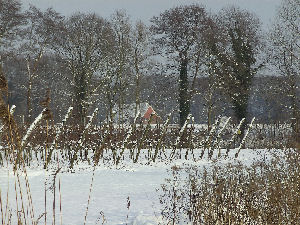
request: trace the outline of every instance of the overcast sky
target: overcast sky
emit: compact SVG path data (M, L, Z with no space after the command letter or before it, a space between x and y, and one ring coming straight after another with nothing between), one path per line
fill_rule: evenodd
M225 6L234 4L257 14L264 24L264 28L269 25L276 12L276 9L282 0L21 0L25 6L32 4L42 9L52 7L57 11L65 15L69 15L75 12L95 12L104 17L108 17L117 9L125 9L132 18L133 20L140 19L145 22L149 21L150 18L171 7L179 5L195 3L199 3L205 5L209 11L215 12Z

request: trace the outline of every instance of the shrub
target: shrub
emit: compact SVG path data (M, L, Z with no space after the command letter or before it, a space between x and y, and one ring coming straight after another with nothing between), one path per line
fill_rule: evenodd
M299 166L300 152L293 150L286 150L283 154L279 153L273 156L271 160L261 160L254 163L250 166L246 166L238 163L221 166L217 164L210 168L205 168L198 166L189 166L185 168L173 168L171 177L162 187L163 192L160 198L163 205L162 215L172 224L182 223L203 224L300 224L300 164Z

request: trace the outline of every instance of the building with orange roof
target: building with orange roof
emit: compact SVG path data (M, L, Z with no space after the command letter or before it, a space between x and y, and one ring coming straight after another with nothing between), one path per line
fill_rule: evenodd
M147 123L150 122L152 124L156 124L161 122L161 119L153 109L150 105L147 110L144 114L142 118L143 123Z

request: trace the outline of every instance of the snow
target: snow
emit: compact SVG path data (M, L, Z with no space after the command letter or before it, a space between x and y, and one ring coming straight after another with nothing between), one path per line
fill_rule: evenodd
M136 225L151 225L166 224L167 222L163 220L160 214L162 207L159 202L160 187L168 176L167 170L175 165L179 166L183 166L191 164L202 166L209 166L214 164L206 155L203 159L196 161L191 161L180 159L175 159L172 161L165 159L158 160L157 162L150 164L143 158L137 163L133 163L128 160L123 161L118 167L108 164L102 163L95 168L86 162L81 162L77 163L72 171L68 171L67 164L61 164L62 170L57 174L56 181L56 204L55 213L56 224L60 224L60 219L62 219L62 224L84 224L84 220L88 201L90 194L90 202L87 217L86 224L102 224L104 217L106 224L113 225L129 224ZM42 164L40 166L38 162L27 168L27 174L30 185L31 194L33 199L34 215L37 218L44 213L44 191L46 182L47 194L47 224L52 224L53 216L53 211L52 207L53 201L53 182L56 169L54 163L49 171L42 170ZM9 191L9 207L14 211L16 210L15 197L15 182L17 178L12 171L12 165L6 164L0 170L0 176L1 198L5 204L7 200L6 195ZM245 165L249 165L255 160L259 158L270 158L275 150L258 150L242 149L238 158L234 158L235 150L230 151L230 156L226 159L222 157L216 161L222 164L240 161ZM62 215L60 215L59 206L59 196L61 193ZM20 181L24 185L25 175L20 172ZM91 192L89 192L94 171L94 177ZM23 198L27 199L25 191L25 186L23 192ZM38 223L44 224L44 216ZM60 180L61 185L61 189L60 193L58 186ZM131 203L128 209L128 199Z

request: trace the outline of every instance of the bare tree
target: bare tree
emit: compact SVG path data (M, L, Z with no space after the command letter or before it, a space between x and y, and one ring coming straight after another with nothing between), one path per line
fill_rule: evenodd
M223 90L223 87L218 76L216 61L212 55L208 55L207 57L208 59L206 67L207 76L207 83L206 88L199 90L201 92L204 99L204 109L206 113L207 120L208 132L209 133L212 127L211 123L212 124L216 118L217 114L216 111L218 104L222 99L220 98L220 94ZM218 114L222 114L222 110L219 110Z
M129 22L129 16L123 11L116 11L112 16L110 24L111 28L111 35L108 43L107 44L107 56L104 61L104 67L105 73L103 77L102 76L103 84L104 92L103 92L105 104L107 109L106 113L108 122L112 125L112 124L117 114L119 123L120 125L122 120L123 114L123 109L124 105L125 93L128 84L129 64L130 38L131 26Z
M262 47L260 34L261 32L259 19L253 14L245 10L234 7L231 7L221 10L216 19L216 29L220 35L210 41L211 53L218 59L218 66L217 71L221 82L224 88L225 92L230 98L232 104L236 119L240 120L248 117L248 103L250 95L250 88L252 84L253 77L262 66L263 64L258 60L258 56ZM246 121L242 127L242 133L244 129Z
M151 29L154 35L154 39L159 47L161 55L165 50L165 55L171 56L179 65L179 77L178 81L179 87L179 103L180 125L182 126L187 118L187 117L190 112L191 98L190 92L188 71L192 60L197 56L196 59L200 59L199 43L199 39L205 30L206 30L208 18L204 8L198 5L192 5L188 6L183 6L177 7L167 10L151 20L152 24Z
M105 58L110 50L109 45L110 40L112 37L112 29L108 22L95 14L84 14L78 13L73 15L65 21L59 32L56 33L55 41L53 46L55 50L62 58L66 63L71 76L67 77L72 88L72 98L74 107L74 111L79 123L83 125L89 107L94 103L96 93L103 85L100 81L104 71L103 64Z
M24 87L27 93L26 97L27 109L27 122L31 123L32 117L32 113L33 109L32 104L34 83L37 79L39 77L39 73L38 69L42 59L46 53L50 51L49 46L53 40L53 36L56 32L55 29L57 29L57 24L62 21L63 17L56 12L52 9L49 9L44 12L41 11L32 5L25 13L26 23L22 30L23 36L22 34L23 39L20 46L19 51L19 55L25 60L26 66L27 81ZM40 86L40 94L42 88Z
M150 52L149 48L146 46L149 45L149 33L147 28L145 24L144 24L140 21L138 21L135 26L135 28L133 31L133 61L135 76L135 106L136 104L135 111L135 115L137 115L139 108L140 110L141 96L141 80L145 69L146 67L148 57L149 59Z
M112 60L111 59L112 64L112 68L115 72L116 83L118 104L118 120L119 124L123 124L124 120L124 106L126 89L128 88L131 73L130 72L130 52L132 47L131 36L132 31L132 27L129 20L129 16L123 11L116 11L112 16L112 27L114 34L115 38L114 52Z
M24 16L22 12L21 11L21 3L17 0L0 0L0 50L3 54L3 51L8 51L8 50L13 44L16 39L16 38L20 33L20 27L24 22L23 20Z
M292 116L292 126L296 135L299 135L300 129L300 104L299 95L300 90L299 86L300 82L300 38L299 40L300 32L300 0L283 0L282 4L278 10L277 16L274 24L269 34L270 45L269 54L270 62L279 74L285 77L285 83L281 86L282 90L282 94L287 94L290 100L284 103L286 107L291 108Z

